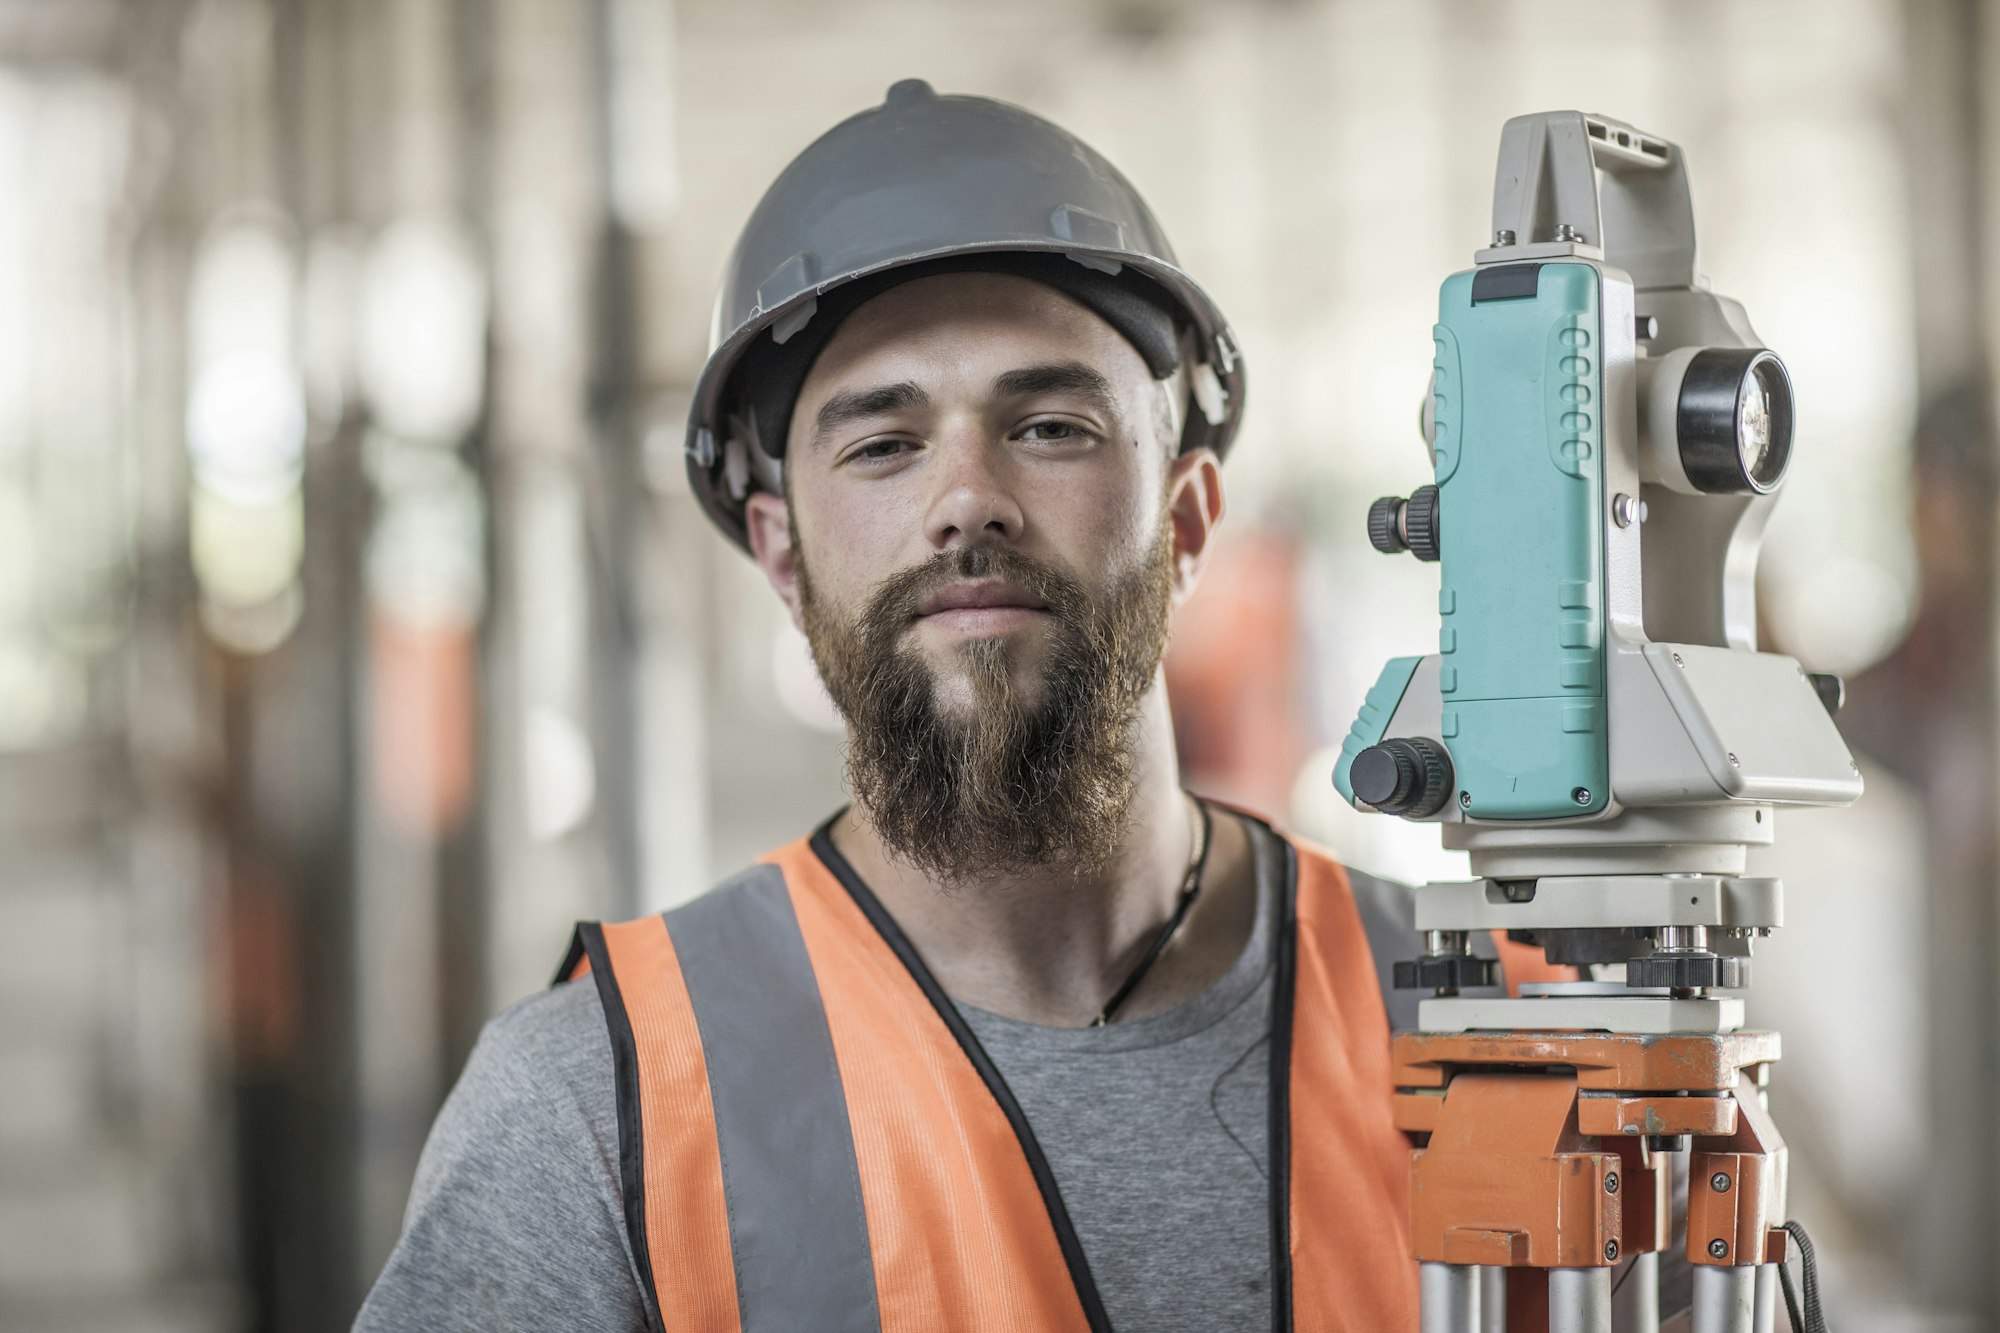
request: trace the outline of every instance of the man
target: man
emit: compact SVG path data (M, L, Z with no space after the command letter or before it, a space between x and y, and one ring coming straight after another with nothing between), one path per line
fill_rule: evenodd
M757 560L803 632L848 729L852 806L689 906L635 923L581 927L561 984L494 1020L439 1120L418 1173L404 1235L361 1316L361 1327L761 1330L1414 1330L1416 1273L1404 1229L1409 1146L1392 1124L1383 969L1420 950L1394 890L1181 788L1160 664L1172 608L1195 587L1224 507L1220 464L1241 419L1243 370L1221 313L1184 273L1131 185L1085 144L1017 108L906 83L805 150L759 203L733 256L690 426L690 475L710 514Z

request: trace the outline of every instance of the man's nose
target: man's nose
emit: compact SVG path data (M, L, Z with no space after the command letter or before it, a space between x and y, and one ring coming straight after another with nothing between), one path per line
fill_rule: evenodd
M998 445L967 431L960 439L940 442L936 493L927 515L926 535L936 549L995 540L1013 543L1023 536L1026 518L1016 499Z

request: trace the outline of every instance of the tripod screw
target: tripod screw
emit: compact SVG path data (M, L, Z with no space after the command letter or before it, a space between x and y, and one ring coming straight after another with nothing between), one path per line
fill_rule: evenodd
M1620 1251L1618 1241L1609 1239L1604 1245L1604 1256L1607 1263L1616 1262Z
M1500 981L1496 961L1467 954L1427 955L1412 961L1398 961L1393 964L1392 977L1394 989L1431 990L1439 994L1456 994L1465 989L1495 986Z
M1719 1238L1710 1242L1708 1249L1709 1254L1714 1258L1719 1259L1726 1258L1729 1252L1729 1247L1727 1242Z
M1627 986L1643 988L1699 989L1715 988L1738 989L1748 985L1748 959L1736 956L1721 956L1705 951L1674 951L1668 950L1629 960L1627 964Z
M1711 1188L1718 1193L1727 1193L1731 1187L1731 1179L1726 1173L1718 1172L1711 1177Z
M1607 1172L1604 1181L1604 1189L1607 1194L1616 1194L1620 1186L1619 1176L1614 1172Z

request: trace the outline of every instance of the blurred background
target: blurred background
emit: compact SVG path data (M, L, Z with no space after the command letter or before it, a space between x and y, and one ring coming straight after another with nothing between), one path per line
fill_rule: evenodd
M758 193L803 144L907 75L1024 104L1076 131L1124 167L1236 325L1251 368L1249 420L1229 470L1228 542L1180 623L1170 666L1190 782L1329 841L1357 866L1414 879L1455 870L1424 831L1346 813L1327 782L1334 749L1382 659L1432 642L1435 568L1374 555L1362 530L1366 501L1426 479L1417 429L1437 283L1485 241L1497 133L1508 115L1571 106L1630 120L1688 150L1706 271L1789 363L1801 402L1801 448L1761 566L1765 643L1852 682L1844 723L1870 784L1855 810L1784 817L1772 869L1788 878L1793 925L1762 947L1752 1016L1785 1031L1774 1105L1794 1149L1794 1211L1820 1240L1838 1329L2000 1329L2000 722L1996 722L1996 358L2000 305L2000 16L1969 0L1680 0L1559 6L1472 0L848 0L0 0L0 1328L28 1330L311 1330L344 1328L393 1240L423 1135L485 1018L546 983L576 917L623 917L677 903L840 803L840 735L802 646L752 566L707 528L682 478L683 416L724 254Z

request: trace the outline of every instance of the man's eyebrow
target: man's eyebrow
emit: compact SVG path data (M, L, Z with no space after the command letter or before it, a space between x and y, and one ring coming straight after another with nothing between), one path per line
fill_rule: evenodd
M932 405L929 396L915 383L906 381L866 389L837 392L827 399L816 414L812 444L816 446L835 430L854 421L897 411L924 408Z
M1116 397L1108 380L1094 369L1077 360L1028 366L1008 371L995 378L992 388L995 395L1001 397L1023 397L1048 394L1069 394L1083 399L1115 419L1120 417Z

